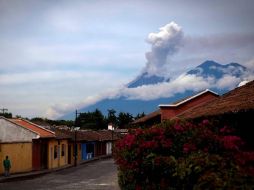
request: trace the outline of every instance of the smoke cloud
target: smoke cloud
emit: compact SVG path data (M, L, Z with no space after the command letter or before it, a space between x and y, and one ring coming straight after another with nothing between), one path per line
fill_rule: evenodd
M147 42L151 44L152 45L151 50L151 51L146 53L147 64L143 72L146 72L151 75L161 75L163 72L167 64L167 60L168 56L170 56L174 55L182 44L183 34L182 28L177 24L174 22L172 22L158 29L161 30L157 33L151 33L148 35Z

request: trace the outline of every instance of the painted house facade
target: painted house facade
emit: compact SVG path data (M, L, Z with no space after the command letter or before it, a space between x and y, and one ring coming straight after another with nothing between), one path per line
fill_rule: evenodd
M0 148L1 146L0 157L1 161L4 160L6 155L8 155L10 159L12 164L11 173L18 173L39 170L47 169L51 169L63 166L68 164L68 138L58 138L55 133L51 131L33 123L26 120L17 118L13 119L7 119L3 117L0 117ZM3 172L2 164L1 163L0 172Z
M88 160L93 158L96 157L104 155L111 155L112 153L112 147L113 141L117 140L118 139L116 134L111 130L100 130L96 131L80 131L79 133L79 137L78 141L82 142L81 143L82 160Z
M78 164L95 157L112 154L112 147L113 141L117 140L118 136L112 130L88 131L79 130L77 131L67 129L65 130L50 130L24 119L17 118L9 119L0 116L0 158L1 162L5 159L5 156L9 156L12 164L11 173L19 173L49 169L59 168L65 166ZM0 173L5 172L1 163L0 167ZM77 152L76 161L75 160L75 152Z
M11 160L12 166L11 171L12 173L27 172L32 170L33 169L32 160L32 139L34 139L38 138L38 135L34 132L18 125L10 120L3 117L0 117L0 141L1 139L0 146L0 158L1 162L6 158L4 157L8 155ZM0 168L0 173L3 173L4 169L1 163Z

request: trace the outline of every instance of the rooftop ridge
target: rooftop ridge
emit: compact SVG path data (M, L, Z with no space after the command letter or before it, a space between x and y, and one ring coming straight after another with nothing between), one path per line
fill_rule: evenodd
M209 92L218 96L219 96L219 94L209 89L205 89L207 90L204 90L199 93L188 98L183 100L184 101L181 101L176 104L159 104L159 107L175 107L180 106L180 105L185 103L197 97L202 95L207 92Z

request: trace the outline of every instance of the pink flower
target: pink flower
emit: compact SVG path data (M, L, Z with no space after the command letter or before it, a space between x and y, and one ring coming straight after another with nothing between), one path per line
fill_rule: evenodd
M224 136L222 139L223 144L226 149L233 150L238 150L239 146L243 144L243 142L241 138L237 136Z
M152 148L157 148L158 147L158 143L154 141L146 141L141 144L142 148L146 149L147 148L154 149Z
M151 134L162 136L164 133L164 129L162 128L157 127L153 127L151 128L147 131Z
M184 153L188 153L196 150L197 149L195 145L190 143L185 143L183 146L183 151Z
M144 132L145 131L139 128L135 130L136 135L138 136L143 134Z
M220 129L220 133L229 133L233 132L233 129L229 128L228 126L224 126L224 127Z
M164 148L168 148L172 147L172 143L173 145L172 139L165 139L161 141L161 143Z
M184 130L183 127L177 124L174 126L174 127L176 131L181 132L185 131Z
M124 139L123 138L125 146L129 147L127 148L131 148L131 146L136 142L136 138L135 135L130 134L126 135Z
M205 119L201 122L205 125L209 124L209 120Z

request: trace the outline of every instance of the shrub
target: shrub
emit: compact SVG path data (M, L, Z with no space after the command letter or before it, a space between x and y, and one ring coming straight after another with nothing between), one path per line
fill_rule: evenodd
M254 173L254 151L244 151L244 143L241 138L235 135L233 130L229 127L225 126L221 128L215 126L207 120L203 120L200 124L194 124L182 121L172 122L166 122L148 129L138 129L130 131L130 133L116 143L114 151L114 157L119 170L118 177L120 187L125 190L138 189L150 190L155 189L247 189L253 187Z

